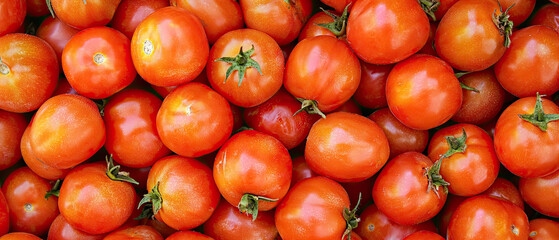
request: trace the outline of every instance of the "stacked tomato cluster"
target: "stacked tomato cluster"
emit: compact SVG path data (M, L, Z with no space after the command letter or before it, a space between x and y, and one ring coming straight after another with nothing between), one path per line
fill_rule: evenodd
M0 0L0 180L0 239L254 239L315 240L354 239L559 239L559 180L559 48L559 1L507 0L239 0Z

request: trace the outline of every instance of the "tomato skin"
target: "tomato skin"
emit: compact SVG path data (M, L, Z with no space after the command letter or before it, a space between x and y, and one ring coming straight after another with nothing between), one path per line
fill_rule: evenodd
M106 126L107 137L105 147L110 154L112 154L115 161L122 165L136 168L140 168L152 166L156 161L165 156L170 154L170 150L162 142L157 132L156 121L157 114L160 108L162 101L154 95L146 91L138 89L129 89L118 93L111 97L104 108L104 114L103 118Z
M132 39L134 31L141 22L149 15L159 9L165 7L169 6L169 0L121 0L123 1L119 4L111 21L111 26L125 35L130 39Z
M533 178L521 178L519 184L519 189L525 202L535 210L545 215L557 218L559 215L559 210L557 207L559 203L559 170L549 175L543 177Z
M221 200L212 216L204 223L203 227L204 233L216 240L256 239L265 240L274 240L278 235L274 220L274 213L271 211L267 211L259 212L255 221L252 221L252 217L244 214L239 211L237 207L233 206L226 201Z
M364 1L356 1L349 16L347 27L347 41L358 57L363 61L374 64L388 64L395 63L407 58L421 49L425 44L429 35L429 20L417 1L411 0L398 1L384 0L366 0Z
M459 1L460 0L440 0L440 4L436 11L434 12L436 20L436 21L440 21L444 16L446 13L455 3Z
M151 240L162 240L164 239L159 232L150 226L142 225L126 228L112 232L103 238L103 240L138 240L142 239Z
M300 239L313 239L320 240L341 238L346 228L346 222L342 215L344 208L349 208L349 197L341 185L333 180L320 176L302 180L293 187L276 209L275 218L276 226L283 240ZM326 228L321 226L329 226Z
M343 112L337 112L327 115L327 117L319 120L313 125L308 135L305 150L305 159L311 169L318 174L328 177L340 182L360 182L372 176L382 168L388 159L390 153L388 140L380 127L370 119L356 114Z
M47 240L100 240L104 238L104 234L98 235L94 235L86 233L75 228L71 226L65 218L60 214L54 220L51 225L49 229L48 236Z
M61 68L62 60L62 53L64 48L72 37L80 31L80 30L72 27L61 21L60 19L56 18L47 17L41 24L37 29L36 36L46 41L54 50L58 58ZM59 69L62 70L62 68Z
M162 86L177 86L191 81L202 72L207 61L209 52L209 46L204 29L200 21L196 16L184 9L172 6L159 9L144 19L137 27L131 40L131 52L135 68L140 76L146 81L153 85Z
M27 10L27 15L34 17L38 17L43 16L50 14L49 10L47 6L46 1L38 0L26 0Z
M503 10L510 8L508 12L509 16L510 16L509 20L513 21L514 25L518 26L526 20L527 20L533 11L537 0L504 0L500 2L501 6Z
M510 47L495 66L495 73L498 80L505 90L520 98L524 97L533 96L538 92L543 95L551 95L559 90L559 33L548 27L544 26L530 26L517 31L512 35Z
M4 235L8 233L9 232L10 222L9 211L8 204L4 195L1 190L0 192L0 235Z
M11 233L10 233L0 237L0 240L40 240L42 239L32 234L21 232L13 232Z
M557 32L559 32L559 23L555 20L559 15L559 6L556 4L549 3L540 8L535 14L531 20L529 25L544 25L549 27L553 29Z
M304 39L309 38L316 36L323 35L328 35L334 37L336 37L334 33L326 28L316 25L320 23L330 23L334 21L332 17L321 11L312 16L306 23L301 30L298 37L298 43ZM331 13L336 14L332 10ZM343 13L343 8L342 11Z
M520 208L524 210L524 201L518 189L514 184L507 180L499 177L495 181L488 189L480 194L490 196L495 198L509 201L516 205Z
M159 191L163 200L161 209L155 216L158 220L162 221L172 228L179 230L186 230L194 228L205 222L213 213L219 201L220 197L219 192L213 178L211 169L197 160L180 156L174 155L160 159L155 163L150 171L147 182L147 186L148 192L151 192L154 186L159 182Z
M445 205L438 215L437 217L438 219L438 226L439 232L442 236L446 236L450 220L453 214L456 209L464 200L468 199L468 197L463 197L451 194L449 194L446 202Z
M441 125L451 118L460 108L462 101L462 91L459 82L455 76L452 68L445 62L439 58L428 55L418 54L396 64L390 73L387 80L386 87L386 94L388 105L391 111L398 120L408 127L420 130L427 130Z
M393 65L377 65L371 64L361 61L361 79L358 87L353 97L357 103L364 107L373 109L382 108L387 106L386 93L386 82Z
M292 163L289 153L280 141L269 135L253 130L246 130L232 136L221 148L216 156L213 168L213 176L217 186L222 196L232 205L237 206L244 194L249 193L254 195L279 200L274 202L264 201L259 201L258 206L258 211L267 211L277 206L278 204L288 191L291 183Z
M15 32L23 23L26 15L27 9L27 5L25 0L14 0L10 1L2 1L0 4L0 22L2 22L0 29L0 37L9 33Z
M291 93L294 97L318 101L318 107L324 114L332 111L351 98L358 86L361 78L361 67L358 59L346 43L333 37L324 35L306 39L298 43L293 50L290 55L287 62L284 77L284 86L287 91Z
M363 209L371 203L372 203L372 195L370 194L372 191L374 183L376 179L376 175L372 177L359 182L352 182L340 183L344 188L348 194L350 201L350 206L355 206L359 209ZM357 204L359 200L359 206Z
M509 171L518 176L526 178L541 177L552 173L559 170L559 155L555 154L559 151L559 122L555 121L547 123L548 128L545 132L531 123L523 120L517 115L522 114L533 114L536 101L536 97L528 97L517 100L505 109L498 119L495 129L494 143L496 152L500 161ZM559 107L549 100L544 98L542 103L544 114L559 114Z
M428 180L424 173L427 167L431 167L433 163L430 159L421 153L413 152L407 152L399 155L387 163L377 177L372 191L374 201L379 210L394 222L405 225L412 225L424 222L435 216L442 208L446 200L447 196L442 186L437 190L438 196L431 188L427 193L428 185Z
M0 132L3 132L0 136L0 170L6 169L12 166L20 160L22 156L20 149L20 143L23 134L27 125L27 121L22 114L9 112L0 109Z
M34 173L27 167L22 167L11 173L5 181L2 187L2 191L6 199L9 208L10 220L10 230L14 232L27 232L39 236L45 235L53 221L59 213L57 202L58 198L54 196L45 199L45 193L52 188L51 184L46 180L41 178Z
M208 79L213 89L219 93L233 104L242 107L254 107L264 102L272 97L282 86L284 75L285 61L279 45L268 35L261 31L250 29L240 29L228 32L218 39L211 49L206 68ZM245 75L240 84L239 82L238 71L233 72L226 80L226 73L231 64L221 61L215 61L225 56L235 58L241 49L245 52L251 49L253 46L255 50L251 58L259 64L262 74L254 67L247 68Z
M292 178L291 187L292 187L297 183L304 179L314 177L319 175L313 172L306 162L304 156L298 156L292 160Z
M525 213L518 207L510 202L497 199L487 196L482 195L469 198L462 203L456 210L452 216L449 225L447 236L447 240L462 239L528 239L529 230L528 219Z
M59 74L58 63L55 52L49 44L37 37L25 34L15 33L0 37L0 64L5 64L9 69L7 74L0 73L0 109L20 113L32 111L40 107L52 94L56 86Z
M156 120L158 134L164 144L172 151L180 155L188 157L198 157L207 154L216 150L228 139L231 134L233 125L233 118L229 104L221 95L211 89L207 86L200 83L191 83L180 86L165 98L158 112ZM208 121L212 121L210 125Z
M425 45L417 52L421 54L426 54L434 56L437 56L437 53L434 47L434 40L436 32L438 26L438 22L430 22L429 36L427 41ZM439 11L440 7L439 7L435 13L437 13ZM440 1L442 5L442 3L444 1Z
M529 239L532 240L542 240L555 239L559 238L559 223L548 219L540 218L538 219L534 219L529 222L530 226L530 235Z
M69 25L76 28L81 29L106 25L111 21L117 8L121 1L122 0L88 0L86 5L84 2L69 0L51 0L52 7L57 17L64 22Z
M21 154L27 166L36 174L42 178L49 180L63 179L71 169L60 169L52 167L39 160L35 155L31 146L30 139L30 131L31 127L29 125L25 130L21 139L21 144L20 146L21 150Z
M424 230L423 230L416 232L403 239L404 240L446 240L442 236L433 232Z
M193 231L179 231L166 238L165 240L208 240L212 240L215 238L212 238L203 234Z

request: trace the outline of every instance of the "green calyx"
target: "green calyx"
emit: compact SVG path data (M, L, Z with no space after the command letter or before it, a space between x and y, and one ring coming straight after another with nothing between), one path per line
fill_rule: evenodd
M473 91L477 93L481 93L480 92L478 89L471 87L468 86L461 82L460 83L461 88L466 90Z
M154 217L153 204L150 202L146 202L148 203L145 203L144 207L141 212L139 216L133 219L136 220L147 219L151 219Z
M345 8L341 16L338 16L327 11L322 8L320 9L329 16L333 18L334 21L329 23L316 23L314 24L324 28L325 28L332 32L335 36L339 37L345 35L348 17L348 9L351 4L350 2Z
M510 36L512 34L513 26L514 26L513 22L509 20L510 16L508 12L515 4L511 5L507 10L503 12L499 1L497 1L499 5L499 9L501 13L500 15L496 15L497 8L494 12L492 18L495 25L498 29L500 34L501 35L505 37L504 46L509 49L511 43Z
M314 100L309 100L301 98L296 98L298 101L302 103L302 105L300 109L292 115L294 116L302 111L305 111L310 114L317 114L321 116L322 118L326 118L326 117L319 109L317 105L318 105L318 102Z
M49 197L54 196L59 197L60 190L62 182L62 180L58 179L53 186L51 190L47 191L44 198L48 200Z
M467 135L464 128L463 129L463 135L457 138L453 136L446 136L445 138L447 141L449 148L446 153L442 156L441 160L445 158L449 158L451 156L456 153L463 153L466 151L467 145L466 146Z
M358 201L356 205L352 211L348 208L344 208L343 212L343 216L346 222L346 228L343 234L341 239L344 240L347 235L347 240L351 240L351 231L355 228L357 228L359 221L360 223L360 218L356 216L357 211L360 204L361 198L361 193L359 193L359 196Z
M238 208L241 213L245 213L249 215L252 215L252 221L255 221L258 215L258 203L259 201L263 201L274 202L279 200L277 199L272 199L247 193L242 196L242 197L238 205Z
M241 47L238 55L234 57L224 57L214 60L217 61L221 61L232 64L227 70L224 82L225 83L231 74L236 70L238 71L238 76L239 80L237 85L240 86L245 75L246 69L250 67L256 68L261 75L263 75L260 67L259 63L252 59L251 56L255 51L254 44L251 49L245 52L244 53L242 47Z
M543 110L542 97L541 99L542 95L537 94L537 100L535 105L534 112L531 114L519 114L518 116L523 120L531 123L542 131L547 131L548 126L548 123L554 121L559 120L559 114L545 114Z
M157 214L160 209L161 209L163 200L161 195L159 191L159 186L160 182L157 182L155 186L153 187L151 192L144 194L144 196L139 203L138 208L139 209L143 204L147 204L146 205L143 210L141 215L138 218L142 217L143 218L149 217Z
M115 181L119 181L126 182L138 185L139 183L135 180L133 178L129 177L129 173L127 172L120 171L120 165L115 166L113 161L112 154L110 156L106 157L107 166L107 170L106 174L111 180Z
M436 21L435 13L440 5L440 1L438 0L418 0L418 1L422 8L428 16L432 18L433 21Z
M436 195L436 196L440 198L438 191L441 186L444 188L444 192L448 194L448 190L447 186L451 184L447 182L446 182L440 174L440 169L443 158L441 158L432 166L425 169L424 176L428 177L428 181L427 194L431 189Z

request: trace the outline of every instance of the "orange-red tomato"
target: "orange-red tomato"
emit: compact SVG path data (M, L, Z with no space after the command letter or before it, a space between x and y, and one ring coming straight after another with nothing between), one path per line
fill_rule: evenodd
M26 0L10 0L6 1L0 1L0 22L3 22L0 26L0 37L6 34L14 32L23 24L27 11L27 7ZM4 55L0 55L2 57Z
M39 176L48 180L52 180L63 179L71 169L60 169L52 167L39 160L35 155L31 146L30 139L30 131L31 127L29 125L25 130L21 139L21 154L25 163L33 172Z
M52 223L49 229L48 236L47 240L100 240L104 238L104 234L98 235L93 235L79 230L71 226L65 218L60 214L55 219Z
M521 178L519 184L519 189L525 202L535 210L545 215L557 218L559 215L559 194L559 171L543 177L533 178Z
M37 29L36 36L46 41L54 50L58 58L58 61L60 65L60 70L62 70L62 53L64 48L72 37L80 31L80 30L70 26L60 20L61 19L55 18L47 17L41 24Z
M404 240L446 240L442 236L436 233L429 231L425 230L421 230L410 235L403 239Z
M214 238L210 237L200 233L193 231L180 231L171 235L164 240L214 240Z
M119 31L125 35L130 39L132 39L134 31L141 22L148 16L152 13L161 8L169 6L169 0L123 0L118 6L111 21L111 27Z
M299 42L307 38L310 38L316 36L323 35L327 35L331 36L336 37L334 33L326 28L318 25L317 24L334 22L333 18L324 12L321 11L312 16L306 23L299 34L298 39Z
M3 134L0 134L0 170L3 170L9 168L20 160L22 156L20 149L20 143L27 124L27 120L25 118L22 114L9 112L0 109L0 132Z
M137 225L139 226L130 227L111 232L111 233L104 237L103 240L162 240L164 239L161 235L157 230L150 226L142 225Z
M559 5L551 3L549 3L540 8L534 15L530 22L530 25L544 25L549 27L553 29L558 32L559 32L559 21L556 20L559 18Z
M500 199L509 201L516 205L524 210L524 201L519 190L514 184L507 180L499 177L494 182L488 189L480 195L486 195Z
M117 7L120 4L121 0L87 0L86 2L82 1L66 0L50 0L54 11L57 17L64 22L69 25L79 29L84 29L92 27L103 26L109 23L113 17Z
M21 232L13 232L11 233L10 233L0 237L0 240L40 240L42 239L32 234Z
M540 219L534 219L529 222L530 226L530 232L529 239L532 240L542 240L559 239L559 223L548 219L538 218Z

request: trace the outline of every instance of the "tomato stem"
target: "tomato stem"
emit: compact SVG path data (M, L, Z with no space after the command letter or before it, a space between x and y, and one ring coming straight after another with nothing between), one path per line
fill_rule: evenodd
M425 171L424 176L428 177L428 181L427 194L431 189L435 193L438 198L440 198L438 191L441 186L444 188L444 192L448 194L448 190L447 186L451 184L447 182L446 182L440 174L440 169L444 155L443 156L443 157L435 162L432 167L425 168Z
M58 179L53 186L51 190L47 191L44 198L48 200L49 197L54 196L59 197L60 190L62 181L61 179Z
M277 199L272 199L247 193L242 196L242 197L238 205L238 210L239 208L240 212L245 213L248 215L252 215L252 221L255 221L257 217L258 213L258 203L259 201L263 201L274 202L279 200Z
M320 9L329 16L333 18L333 22L327 23L315 23L315 25L325 28L332 32L335 36L339 37L345 35L348 18L348 9L351 4L350 2L345 8L341 16L337 16L322 8Z
M160 182L157 182L155 186L153 187L151 192L144 194L144 196L139 203L138 208L139 210L142 205L146 203L146 207L144 209L150 207L150 204L153 212L153 215L156 215L160 209L161 209L163 200L161 195L159 191L159 186Z
M130 177L128 172L120 171L120 165L115 166L113 161L112 154L110 156L106 156L105 158L107 163L107 169L106 174L111 180L115 181L119 181L126 182L138 185L139 184L137 181Z
M502 9L501 5L499 1L497 1L499 6L499 11L503 13L497 16L496 13L497 9L495 9L492 17L495 25L498 28L500 35L505 36L504 45L507 48L509 48L511 43L510 36L512 34L513 26L514 26L513 22L509 20L510 16L508 12L515 4L512 5L503 12Z
M8 75L10 72L10 68L3 62L2 61L0 56L0 73L3 75Z
M239 88L245 75L246 69L251 67L256 68L261 75L263 75L260 67L259 63L252 59L251 56L255 51L254 44L251 49L245 52L244 53L241 45L238 55L234 57L224 57L214 60L217 61L221 61L232 64L227 70L225 79L223 83L225 83L231 74L236 70L238 71L238 77L239 79L238 84Z
M360 218L356 216L356 213L360 204L361 198L361 193L359 193L358 201L353 210L351 210L348 208L344 208L343 215L343 216L346 221L346 229L343 234L342 236L342 240L347 236L347 240L351 240L351 231L358 226L359 221L360 223Z
M51 0L46 0L46 4L49 11L50 12L53 19L55 18L55 14L52 6Z
M433 21L436 21L436 17L434 13L435 13L440 5L440 1L438 0L418 0L422 8L425 12L427 15L431 17Z
M463 135L457 138L453 136L446 136L445 138L447 141L449 148L446 153L442 156L441 161L443 158L447 158L451 156L456 153L464 153L467 147L466 143L467 137L467 135L464 128L463 129Z
M547 126L549 122L555 121L559 120L559 114L545 114L543 109L542 96L537 93L537 100L535 105L534 112L531 114L519 114L518 116L523 120L531 123L535 126L539 127L541 131L547 131L548 126Z
M309 100L301 98L296 98L298 101L302 103L302 105L300 109L293 114L293 116L294 116L300 112L303 111L305 111L310 114L317 114L321 116L322 118L326 118L326 117L320 110L317 105L318 103L317 101L313 100Z

